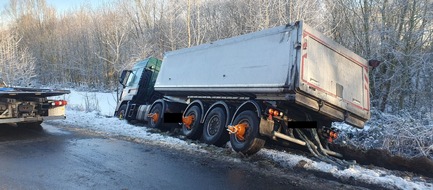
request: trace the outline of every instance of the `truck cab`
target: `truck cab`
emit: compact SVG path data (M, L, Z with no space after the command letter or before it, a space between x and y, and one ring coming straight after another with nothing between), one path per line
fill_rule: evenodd
M136 114L141 113L149 108L149 104L152 104L156 99L162 98L162 94L154 90L154 85L160 69L162 61L158 59L152 57L140 61L135 64L132 70L123 70L120 77L119 76L119 81L123 87L114 115L117 117L128 120L143 120L147 121L147 117L144 117L144 114Z

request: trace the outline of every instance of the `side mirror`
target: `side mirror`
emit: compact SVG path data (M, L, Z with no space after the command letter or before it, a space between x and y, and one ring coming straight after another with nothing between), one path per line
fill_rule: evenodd
M123 70L119 78L119 83L124 87L125 87L128 80L129 76L132 72L131 70Z

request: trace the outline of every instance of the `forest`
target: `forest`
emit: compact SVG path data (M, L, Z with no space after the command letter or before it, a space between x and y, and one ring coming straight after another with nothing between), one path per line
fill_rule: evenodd
M378 68L370 70L371 103L374 108L382 112L395 113L406 112L415 118L430 118L433 111L433 45L433 2L429 0L235 0L116 0L96 8L84 4L78 8L60 12L43 0L9 0L8 4L1 8L0 35L0 76L8 85L29 86L49 86L58 85L65 87L85 86L89 88L103 90L114 90L118 84L117 80L120 70L130 67L135 61L153 56L161 59L165 52L209 42L301 20L368 60L375 59L382 61Z

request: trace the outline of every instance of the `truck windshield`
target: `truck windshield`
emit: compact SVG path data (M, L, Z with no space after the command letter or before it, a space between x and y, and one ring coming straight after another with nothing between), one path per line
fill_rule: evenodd
M139 81L143 72L143 69L145 68L134 68L132 71L132 72L129 76L126 86L130 87L134 87L134 86L138 87Z

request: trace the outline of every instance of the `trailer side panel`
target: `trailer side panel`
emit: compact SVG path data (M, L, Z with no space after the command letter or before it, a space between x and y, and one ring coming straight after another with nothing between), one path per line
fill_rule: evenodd
M162 67L155 85L156 90L165 92L169 95L181 91L196 92L194 91L209 92L242 92L265 93L280 93L287 87L288 71L292 64L290 57L290 51L293 51L293 44L290 43L291 33L293 29L283 26L259 32L223 40L208 44L167 53L163 61Z

